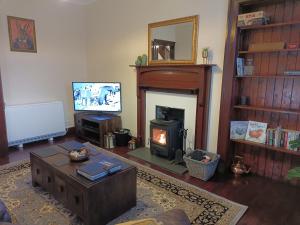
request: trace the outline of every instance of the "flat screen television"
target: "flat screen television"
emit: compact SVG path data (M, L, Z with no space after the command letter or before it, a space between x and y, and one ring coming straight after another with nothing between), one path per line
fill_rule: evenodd
M112 112L121 112L121 84L118 82L74 82L72 83L74 110L77 111L91 111Z

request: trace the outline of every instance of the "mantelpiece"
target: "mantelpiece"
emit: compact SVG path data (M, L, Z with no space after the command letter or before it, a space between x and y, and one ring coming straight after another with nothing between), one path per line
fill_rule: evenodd
M154 91L189 94L197 95L195 134L195 147L197 148L206 149L208 124L209 103L212 68L215 65L157 65L155 66L142 66L136 67L137 75L137 137L141 145L145 146L145 120L146 114L145 110L146 106L146 91Z

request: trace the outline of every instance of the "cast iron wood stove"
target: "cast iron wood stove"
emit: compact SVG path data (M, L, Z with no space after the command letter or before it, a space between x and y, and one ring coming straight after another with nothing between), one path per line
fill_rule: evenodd
M180 143L181 145L181 125L180 121L174 120L164 120L156 119L150 121L150 147L151 153L157 155L165 157L171 160L173 159L175 155L175 151L180 148L181 148Z

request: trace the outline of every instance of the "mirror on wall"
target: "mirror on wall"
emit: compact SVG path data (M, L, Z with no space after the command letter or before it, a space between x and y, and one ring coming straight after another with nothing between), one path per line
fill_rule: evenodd
M191 16L187 17L164 21L148 24L148 53L149 65L158 64L194 64L196 63L198 22L198 16Z

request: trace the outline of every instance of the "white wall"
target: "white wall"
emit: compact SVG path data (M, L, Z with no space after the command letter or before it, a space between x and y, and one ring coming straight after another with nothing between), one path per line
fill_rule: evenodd
M213 58L212 63L219 65L213 74L212 85L212 92L208 138L208 149L215 152L217 148L217 143L222 73L219 68L223 68L223 63L227 18L228 0L142 0L99 0L88 6L87 15L88 41L88 79L100 81L118 81L122 82L123 94L123 109L122 118L123 126L130 129L136 134L137 107L136 104L136 74L134 68L128 66L133 64L137 56L147 52L147 27L148 23L188 16L199 15L198 63L202 63L201 54L202 47L209 47L213 53Z
M0 62L5 104L10 105L44 102L56 100L64 101L66 126L74 126L73 115L71 85L72 80L86 80L86 32L85 28L86 22L85 11L85 7L73 4L60 0L0 0ZM37 40L37 53L10 52L7 24L7 15L34 19L35 21Z
M213 63L218 65L213 75L212 84L212 91L208 143L209 151L216 151L217 141L222 72L225 42L228 0L142 0L99 0L87 6L82 6L74 4L70 4L65 0L0 0L0 63L5 102L9 105L43 102L55 100L64 101L66 118L69 127L73 125L73 116L71 86L71 81L77 80L102 81L118 81L122 82L123 113L122 111L123 126L132 130L133 134L136 134L136 74L134 68L128 66L135 61L137 56L147 52L147 27L148 23L194 15L199 15L198 58L198 63L202 63L201 52L202 47L210 47L213 54ZM37 53L30 53L10 52L9 45L6 15L30 18L35 20L37 36Z

